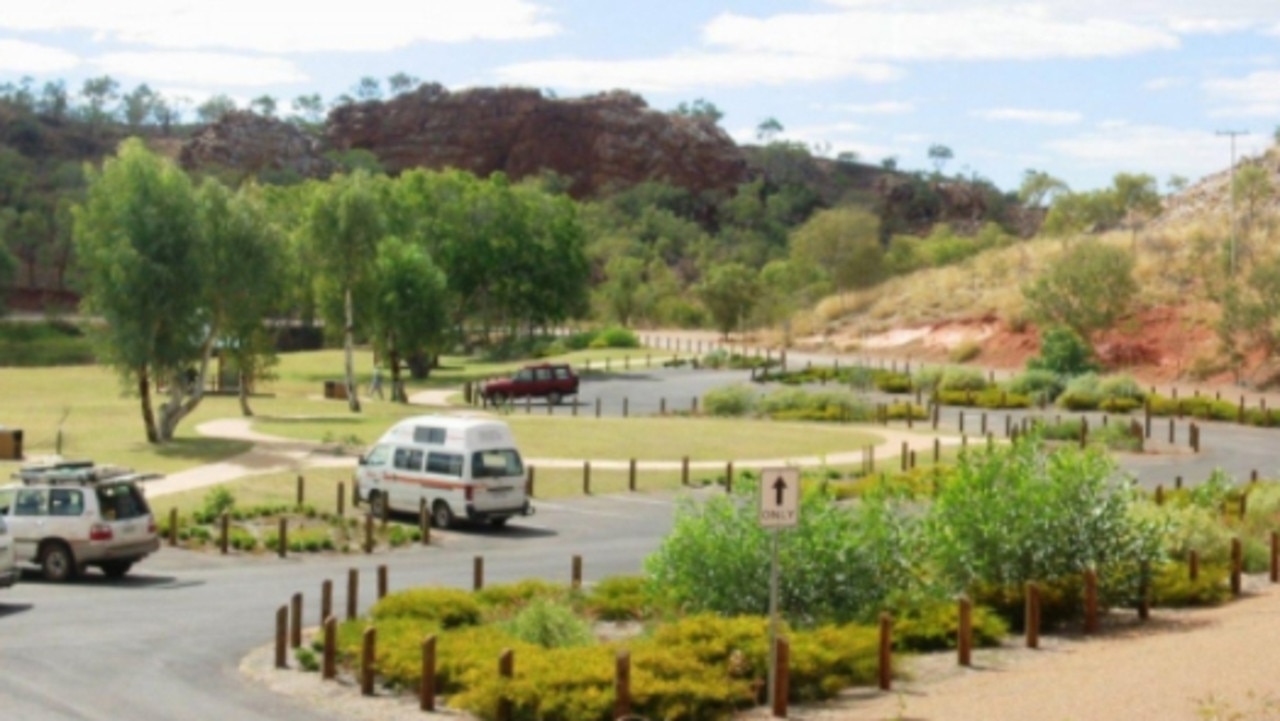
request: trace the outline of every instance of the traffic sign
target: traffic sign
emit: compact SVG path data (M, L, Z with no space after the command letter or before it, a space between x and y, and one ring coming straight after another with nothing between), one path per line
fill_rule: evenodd
M762 527L772 528L793 526L798 523L799 505L799 468L773 468L763 470L761 474L759 513L759 522Z

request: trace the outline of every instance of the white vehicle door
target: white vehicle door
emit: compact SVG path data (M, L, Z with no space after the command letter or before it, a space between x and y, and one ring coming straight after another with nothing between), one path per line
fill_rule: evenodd
M513 449L493 449L473 452L471 456L471 477L475 484L472 501L476 510L482 512L522 509L525 501L525 473L519 453Z
M90 524L85 517L86 506L84 496L87 490L76 487L53 487L48 490L49 505L48 514L44 522L44 532L46 537L57 537L73 543L79 541L88 541L90 537Z
M40 540L45 536L48 517L48 490L43 488L21 488L16 490L8 519L10 532L13 539L16 556L19 562L34 562Z
M432 507L436 499L444 499L451 507L454 514L460 516L465 514L465 484L463 479L464 459L463 453L443 451L430 451L427 456L427 479L423 486L423 494L428 502L428 507Z
M418 500L422 483L425 453L421 448L397 446L392 455L392 473L395 480L388 486L390 508L405 511L418 509Z

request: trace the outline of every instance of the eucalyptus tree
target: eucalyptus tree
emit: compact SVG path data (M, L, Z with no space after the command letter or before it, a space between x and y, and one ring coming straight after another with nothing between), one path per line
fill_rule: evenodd
M171 440L178 422L198 404L213 340L207 306L203 244L198 200L191 181L176 165L149 152L140 140L130 139L121 144L116 156L106 160L100 171L89 170L86 201L75 209L74 243L84 284L84 309L105 319L102 329L103 357L138 394L148 442L161 443ZM162 383L168 388L169 398L158 409L153 405L152 383ZM188 372L199 362L198 381L193 383Z
M421 359L438 355L443 344L447 328L447 287L445 275L421 246L389 235L378 244L372 274L373 293L371 307L374 349L390 369L392 384L392 401L407 402L400 377L401 361L408 360L411 366L428 367Z
M342 317L345 381L349 406L353 412L361 411L354 374L353 353L356 316L355 299L357 292L369 279L377 246L385 233L386 213L378 179L362 170L349 175L336 175L326 183L315 185L305 220L307 232L320 276L331 284L342 297L343 305Z

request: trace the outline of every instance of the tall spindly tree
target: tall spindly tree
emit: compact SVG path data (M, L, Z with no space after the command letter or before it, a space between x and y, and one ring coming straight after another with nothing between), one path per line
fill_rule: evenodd
M354 373L353 352L356 317L355 300L358 291L369 279L378 243L383 238L386 221L384 204L375 178L366 172L358 171L350 176L335 176L326 183L316 186L306 219L307 231L320 272L343 298L342 327L343 331L345 381L349 407L354 413L361 410Z
M161 443L171 440L178 422L198 403L202 382L190 383L189 370L207 360L212 341L202 263L205 259L198 201L191 181L176 165L149 152L137 138L123 142L116 156L105 161L101 171L89 171L86 202L75 210L74 243L84 281L84 310L102 317L105 359L138 394L148 442ZM169 388L169 399L157 409L153 407L152 382L161 382Z
M379 243L372 274L373 296L371 312L375 349L391 371L392 401L407 402L400 379L401 360L433 355L440 351L448 328L447 301L447 286L444 274L434 263L423 247L389 236Z

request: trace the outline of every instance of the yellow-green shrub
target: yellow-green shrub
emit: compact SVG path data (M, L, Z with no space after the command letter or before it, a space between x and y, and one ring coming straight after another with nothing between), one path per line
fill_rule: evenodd
M1216 605L1223 603L1229 598L1231 593L1228 583L1229 572L1225 565L1217 564L1203 564L1199 567L1197 580L1191 582L1187 563L1171 562L1160 565L1153 574L1150 595L1151 604L1155 606L1173 607Z
M390 594L377 602L370 611L373 618L379 620L393 618L414 618L435 621L445 628L473 625L479 622L481 617L481 608L475 596L469 592L450 588L416 588Z
M525 579L518 582L488 586L474 594L474 599L483 607L499 611L507 611L516 610L539 598L558 600L566 599L570 593L569 588L565 585L537 579Z
M930 599L895 607L893 632L894 647L901 650L918 651L933 651L956 647L959 624L959 611L957 602ZM980 647L997 646L1008 633L1008 624L992 610L983 606L975 606L972 610L971 619L974 644Z
M650 598L648 592L648 583L645 578L637 576L614 576L603 579L592 586L585 596L584 605L588 612L603 620L629 620L645 618L649 615Z

